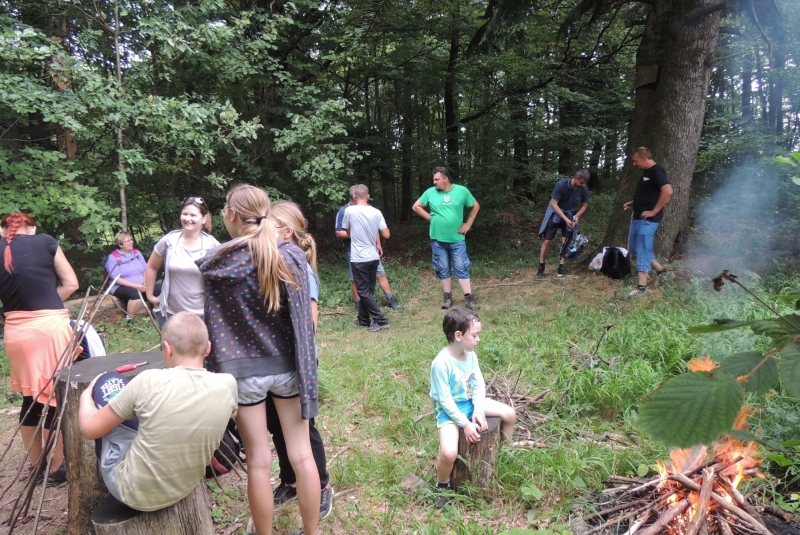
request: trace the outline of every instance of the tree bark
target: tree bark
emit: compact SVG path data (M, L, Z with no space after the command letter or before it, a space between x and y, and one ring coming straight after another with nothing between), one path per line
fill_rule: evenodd
M669 256L678 233L687 225L689 213L689 195L699 144L710 74L714 63L723 10L718 10L691 22L686 20L687 13L717 4L717 0L656 0L647 15L645 34L637 52L634 113L628 131L627 159L623 168L616 199L603 245L624 245L627 240L630 217L623 209L623 203L632 199L641 172L633 168L629 155L637 146L646 146L651 150L655 158L666 170L675 193L664 211L664 216L655 239L655 253L661 256Z
M410 106L410 101L406 100L409 106L402 119L401 155L402 159L401 166L401 195L400 220L404 222L411 220L411 207L413 203L411 187L412 187L412 164L411 159L413 144L413 125L410 116L411 111Z
M487 418L488 430L482 433L480 442L472 444L467 441L463 430L459 428L458 458L455 462L451 476L452 486L456 489L465 484L478 488L487 489L492 479L499 443L500 418L493 417Z
M185 498L172 506L152 512L139 512L125 506L110 496L96 508L91 517L95 535L213 535L214 531L210 511L210 500L204 483L200 480L194 490Z
M513 158L514 164L513 187L515 192L521 192L529 190L530 186L529 161L529 152L527 135L528 123L528 115L527 104L524 98L514 97L510 101L510 110L511 126L513 130Z
M741 109L743 119L746 124L751 122L753 117L752 106L752 88L753 68L752 63L754 60L752 54L745 54L743 61L743 66L741 76L742 80Z
M455 80L460 41L460 34L455 14L450 33L450 43L449 56L445 81L444 92L446 143L447 160L453 179L458 181L459 167L459 139L458 106L455 91Z

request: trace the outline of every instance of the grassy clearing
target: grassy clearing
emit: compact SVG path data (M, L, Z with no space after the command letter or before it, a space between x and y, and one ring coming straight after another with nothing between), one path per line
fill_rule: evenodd
M404 475L413 474L432 484L438 443L432 416L413 422L431 409L428 378L430 362L446 342L441 331L440 288L427 263L424 236L420 243L403 249L403 262L386 262L393 289L405 306L404 312L388 311L393 328L375 335L354 327L345 264L336 254L322 261L322 318L319 338L321 413L316 422L326 440L332 483L337 490L333 515L320 524L322 533L352 533L489 534L511 528L554 529L567 523L571 513L582 506L582 497L600 487L609 474L641 476L652 472L655 461L666 456L666 450L643 435L635 426L637 403L667 377L685 370L686 361L703 353L715 357L765 344L745 330L698 337L686 334L686 328L719 317L767 317L767 313L735 287L714 293L706 280L668 286L638 300L627 297L631 281L619 282L591 274L535 281L536 250L491 251L476 246L474 283L484 328L478 352L485 375L514 386L521 393L551 389L539 406L528 410L540 422L532 428L517 427L516 438L536 441L536 447L512 447L500 451L495 484L488 492L459 496L455 507L443 512L433 512L427 489L412 497L399 487ZM773 438L795 438L800 424L793 401L779 396L757 400L761 429ZM157 337L144 320L130 326L101 325L111 351L140 351L156 345ZM241 482L215 492L214 517L226 532L246 520L246 499ZM760 291L765 298L783 289L800 287L800 278L773 277L765 281ZM277 510L276 525L280 533L300 522L295 504ZM607 326L612 324L597 354L612 365L586 359ZM626 446L602 438L603 432L622 436ZM425 232L414 226L406 234Z

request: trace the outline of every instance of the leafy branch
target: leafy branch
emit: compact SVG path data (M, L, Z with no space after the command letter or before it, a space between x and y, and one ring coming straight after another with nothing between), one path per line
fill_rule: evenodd
M737 276L726 270L713 279L713 289L720 292L726 281L738 285L777 317L772 319L744 321L717 318L712 324L690 327L689 332L693 334L712 333L747 327L755 334L770 337L772 346L764 355L755 351L732 354L726 357L718 364L707 358L699 359L689 364L692 371L670 379L645 399L640 407L639 424L654 438L669 446L686 447L710 443L723 434L734 432L734 423L744 403L746 392L765 395L780 382L788 395L800 398L800 327L800 317L796 314L782 314L741 283ZM796 307L800 308L800 293L793 293L779 298L797 299Z

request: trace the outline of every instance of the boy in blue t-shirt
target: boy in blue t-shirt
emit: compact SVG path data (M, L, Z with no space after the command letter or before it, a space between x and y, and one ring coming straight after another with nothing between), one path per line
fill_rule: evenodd
M474 351L480 339L481 325L479 317L474 311L464 308L456 308L447 313L443 321L443 328L448 344L435 358L431 366L431 385L430 396L434 402L434 414L439 429L440 447L437 465L437 490L450 488L450 474L458 454L459 427L463 427L466 440L474 443L480 441L480 433L489 429L485 417L492 416L501 418L501 437L505 443L512 437L517 414L512 407L486 397L484 380ZM447 500L437 500L436 507L441 508L447 505Z

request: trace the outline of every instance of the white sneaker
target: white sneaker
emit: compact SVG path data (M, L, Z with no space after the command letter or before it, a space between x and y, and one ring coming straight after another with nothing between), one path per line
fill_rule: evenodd
M629 296L636 297L642 296L646 294L647 292L647 288L643 288L641 289L637 287L629 293Z

